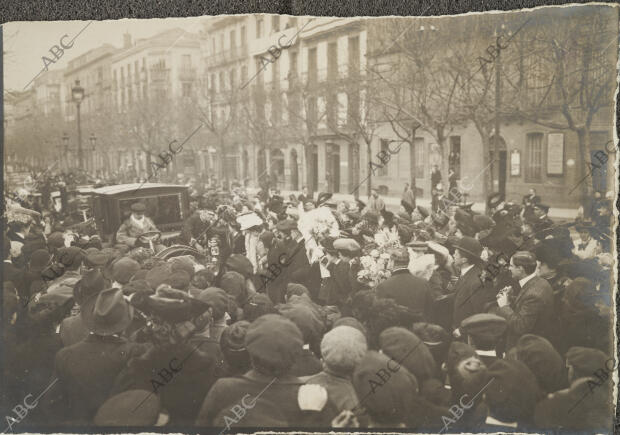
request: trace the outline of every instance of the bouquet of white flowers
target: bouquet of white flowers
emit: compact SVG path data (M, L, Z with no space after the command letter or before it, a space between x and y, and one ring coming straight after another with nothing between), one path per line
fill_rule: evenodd
M358 281L374 288L379 284L391 276L391 270L392 266L391 257L391 251L402 246L397 232L394 228L393 230L384 229L377 232L374 236L374 243L368 244L369 252L367 249L366 255L360 258L361 268L357 276Z

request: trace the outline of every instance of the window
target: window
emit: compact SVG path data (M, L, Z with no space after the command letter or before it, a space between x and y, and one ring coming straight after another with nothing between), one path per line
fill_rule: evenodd
M262 17L257 17L256 22L256 38L262 38L263 34L263 29L264 21Z
M286 27L287 29L292 27L296 27L297 25L297 17L290 17L287 22Z
M220 71L219 76L219 88L220 92L223 92L226 88L226 84L224 79L224 75L222 71Z
M185 97L191 97L191 83L182 83L182 96Z
M348 43L348 49L349 57L348 61L349 69L349 74L355 74L359 73L360 65L360 59L359 36L349 38Z
M276 15L272 17L272 33L279 32L280 28L280 16L278 15Z
M244 84L247 80L247 66L242 66L241 69L241 79Z
M245 46L247 42L246 39L246 28L245 26L241 26L240 31L240 44L241 46Z
M231 89L234 89L236 85L236 73L235 69L232 69L230 72L230 85Z
M386 139L381 139L380 144L381 151L380 154L383 155L391 155L391 154L389 150L390 141ZM379 162L375 162L380 164L382 165L378 170L378 175L381 176L388 176L388 163L387 161L384 165Z
M424 148L424 138L414 138L414 146L415 168L415 178L424 178L425 176Z
M190 69L191 67L191 55L187 54L183 54L185 55L182 55L182 68L185 69Z
M264 74L262 74L262 69L263 65L260 56L256 61L256 66L257 76L256 74L257 85L262 88L264 81Z
M139 61L135 61L134 64L134 74L136 82L139 81Z
M297 76L297 72L298 70L297 66L298 58L298 53L296 52L290 52L289 61L289 74L294 77Z
M217 92L217 88L214 74L212 74L210 75L209 86L210 90L214 92Z
M236 32L234 29L230 31L230 45L231 49L235 47L236 47Z
M224 33L220 34L220 51L224 52L224 34L222 34Z
M315 83L317 79L317 73L318 75L317 66L317 51L316 47L308 50L308 83Z
M527 136L527 154L525 168L525 182L532 183L537 183L542 181L543 153L543 133L529 133Z
M327 67L328 79L335 79L338 74L338 57L337 42L330 42L328 45L328 50Z
M455 174L457 179L460 179L461 155L461 136L452 136L449 138L450 144L450 152L448 160L449 160L449 167Z
M215 37L212 37L212 54L215 54L216 52L216 44Z

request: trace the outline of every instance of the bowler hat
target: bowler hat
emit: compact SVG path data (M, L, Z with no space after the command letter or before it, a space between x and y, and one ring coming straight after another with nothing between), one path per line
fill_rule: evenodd
M133 318L133 307L124 300L123 292L119 289L111 288L102 291L86 299L81 306L81 317L88 329L92 332L99 335L111 335L119 333L125 330L130 324Z
M73 289L74 300L80 305L83 301L100 292L106 287L106 280L99 269L94 269L85 273L81 279L75 285Z
M476 262L482 262L481 255L483 249L479 241L474 238L465 236L458 240L455 246L455 248L462 252L469 259Z

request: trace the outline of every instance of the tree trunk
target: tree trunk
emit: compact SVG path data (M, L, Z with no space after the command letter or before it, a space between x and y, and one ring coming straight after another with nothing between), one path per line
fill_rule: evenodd
M368 175L366 185L367 183L367 196L369 197L371 196L372 182L372 168L371 164L372 154L371 144L366 142L367 160ZM376 163L383 164L382 162L378 162Z
M352 186L356 189L352 192L356 200L359 199L359 191L360 169L360 149L359 144L355 142L351 144L352 146L352 161L350 165L351 174L352 174L351 180Z
M153 176L152 161L152 157L150 152L146 152L146 163L147 179L151 179ZM134 167L137 171L137 161L134 166Z
M589 186L592 182L591 177L586 177L587 172L586 169L586 163L591 160L589 155L590 145L590 133L589 129L584 127L577 130L579 149L579 175L578 180L580 180L580 191L581 195L580 202L584 211L584 217L589 218L591 214L591 208L587 205L590 201Z

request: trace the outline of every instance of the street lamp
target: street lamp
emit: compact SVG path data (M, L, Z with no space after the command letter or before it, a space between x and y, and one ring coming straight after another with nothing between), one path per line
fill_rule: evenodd
M94 153L96 149L96 143L97 137L92 132L89 138L89 139L91 146L91 151L93 152L93 156L92 161L93 165L92 170L96 172L97 161L97 157L95 153Z
M83 166L83 156L81 138L80 108L80 105L85 95L84 88L80 86L80 80L75 80L75 86L71 88L73 102L75 102L77 107L77 116L78 138L78 159L79 167L82 168Z

